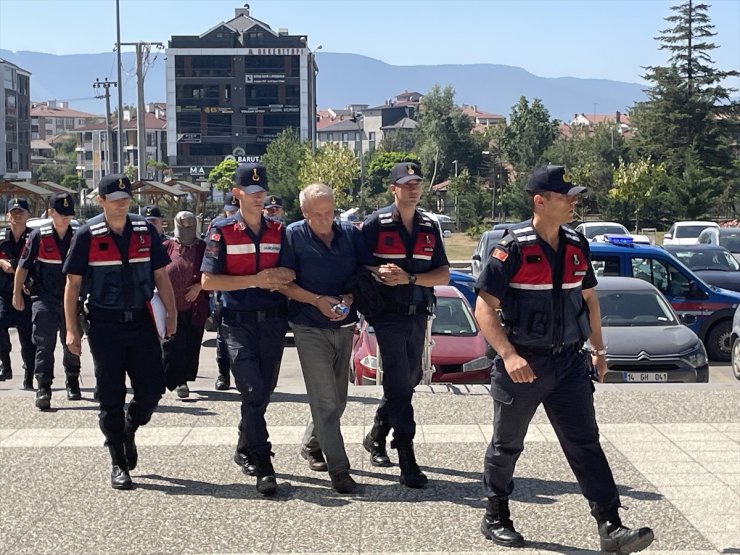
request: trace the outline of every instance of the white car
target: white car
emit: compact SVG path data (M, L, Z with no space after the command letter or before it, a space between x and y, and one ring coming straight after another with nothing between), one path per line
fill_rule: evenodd
M697 244L701 232L707 228L713 227L719 229L719 223L708 221L683 221L674 223L664 236L663 241L663 245L690 245Z
M595 221L591 222L584 222L578 225L575 229L586 237L589 241L593 240L596 236L601 236L606 234L613 235L628 235L629 233L626 227L619 223L602 221Z

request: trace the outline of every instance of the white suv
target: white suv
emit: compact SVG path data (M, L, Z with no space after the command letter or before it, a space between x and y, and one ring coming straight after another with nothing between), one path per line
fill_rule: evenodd
M684 221L674 223L664 236L663 241L663 245L692 245L698 243L698 238L703 230L710 227L719 228L719 224L709 221Z

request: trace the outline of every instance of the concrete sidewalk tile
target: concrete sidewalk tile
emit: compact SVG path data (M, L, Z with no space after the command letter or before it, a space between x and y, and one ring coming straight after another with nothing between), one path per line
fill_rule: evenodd
M137 445L150 446L171 446L180 445L192 428L191 427L171 426L141 426L136 433L136 441Z
M713 515L723 515L734 518L735 520L740 521L740 496L733 492L728 488L723 488L723 492L712 499L700 498L688 498L674 499L672 502L681 510L690 513L695 513L710 507Z
M722 487L714 487L710 489L703 486L691 486L685 485L683 486L662 486L659 491L668 499L672 501L681 500L687 500L691 501L696 500L711 504L711 501L716 498L722 498L728 496L736 496L728 486Z
M292 444L299 445L301 444L305 428L305 424L300 426L268 426L268 430L271 443L278 445L288 445Z
M59 444L60 447L95 447L103 445L105 438L102 432L99 428L76 428L69 436L62 440Z
M701 465L709 472L713 474L723 474L734 473L738 472L738 465L737 461L731 460L726 460L722 461L710 461L702 462Z
M189 446L204 445L230 445L236 442L237 436L237 431L236 426L232 427L217 426L210 426L208 427L196 427L190 428L187 434L182 440L181 444Z
M345 445L352 443L362 443L363 440L367 432L364 425L344 425L342 422L341 427L341 432L344 439Z
M724 553L737 553L740 545L740 532L736 530L732 532L722 532L708 531L706 534L707 539L716 547L719 552Z
M720 431L740 431L740 422L717 422L711 424L714 428Z
M17 429L19 428L0 428L0 446L2 446L2 440L3 440L9 437L19 430Z
M674 442L692 442L696 441L700 442L723 441L727 440L727 432L720 432L713 429L708 429L704 431L670 432L666 430L665 437Z
M619 448L619 451L629 460L634 464L638 462L696 462L693 458L684 452L678 449L674 449L661 451L644 451Z
M645 470L641 470L641 474L648 480L657 487L668 486L691 486L700 485L708 488L721 487L723 483L715 476L708 473L699 474L693 473L674 473L662 471Z
M740 486L740 472L736 472L732 473L716 473L714 476L726 484L735 487Z
M700 463L709 462L724 462L735 463L738 472L740 472L740 446L731 446L724 450L711 450L707 451L699 449L689 452L689 455L695 460Z
M668 475L680 475L691 474L698 475L708 472L703 466L696 462L679 462L657 461L637 461L632 463L639 470L644 473L649 473L653 474L660 473Z
M0 442L0 447L51 447L56 446L67 437L74 432L75 428L24 428L17 431L13 434Z
M545 442L552 442L557 443L558 441L557 435L551 425L548 423L546 424L538 424L537 428L540 434L544 439ZM533 426L530 424L530 428Z
M657 423L652 425L658 430L668 436L679 433L687 433L694 432L703 433L716 431L715 425L710 423L677 423L663 424Z
M734 448L739 444L727 439L716 441L703 441L699 440L695 441L677 441L673 444L688 454L694 451L725 451Z
M425 443L479 443L482 445L486 439L477 424L467 424L447 425L435 424L433 425L425 425L421 427L423 431Z

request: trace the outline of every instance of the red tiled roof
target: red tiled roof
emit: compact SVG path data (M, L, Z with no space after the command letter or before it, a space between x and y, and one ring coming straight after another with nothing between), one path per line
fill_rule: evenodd
M65 118L92 118L103 117L98 115L79 111L68 108L50 108L44 104L36 105L31 108L30 113L31 117Z
M145 129L149 130L164 129L166 128L167 120L163 118L157 118L155 114L148 111L145 115ZM75 132L85 131L106 130L106 125L105 121L97 123L85 125L75 129ZM133 115L130 120L124 121L123 126L125 130L137 130L137 118ZM113 118L112 127L115 129L117 125L117 121Z

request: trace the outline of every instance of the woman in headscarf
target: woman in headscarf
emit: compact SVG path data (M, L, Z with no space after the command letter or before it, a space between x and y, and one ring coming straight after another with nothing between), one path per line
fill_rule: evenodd
M200 352L205 323L209 313L208 293L201 290L201 274L200 270L206 243L198 237L196 216L191 212L183 211L177 213L174 222L174 237L163 243L171 260L166 269L174 290L178 314L177 333L163 343L163 356L167 388L176 391L179 398L187 398L189 394L188 381L194 381L197 376Z

